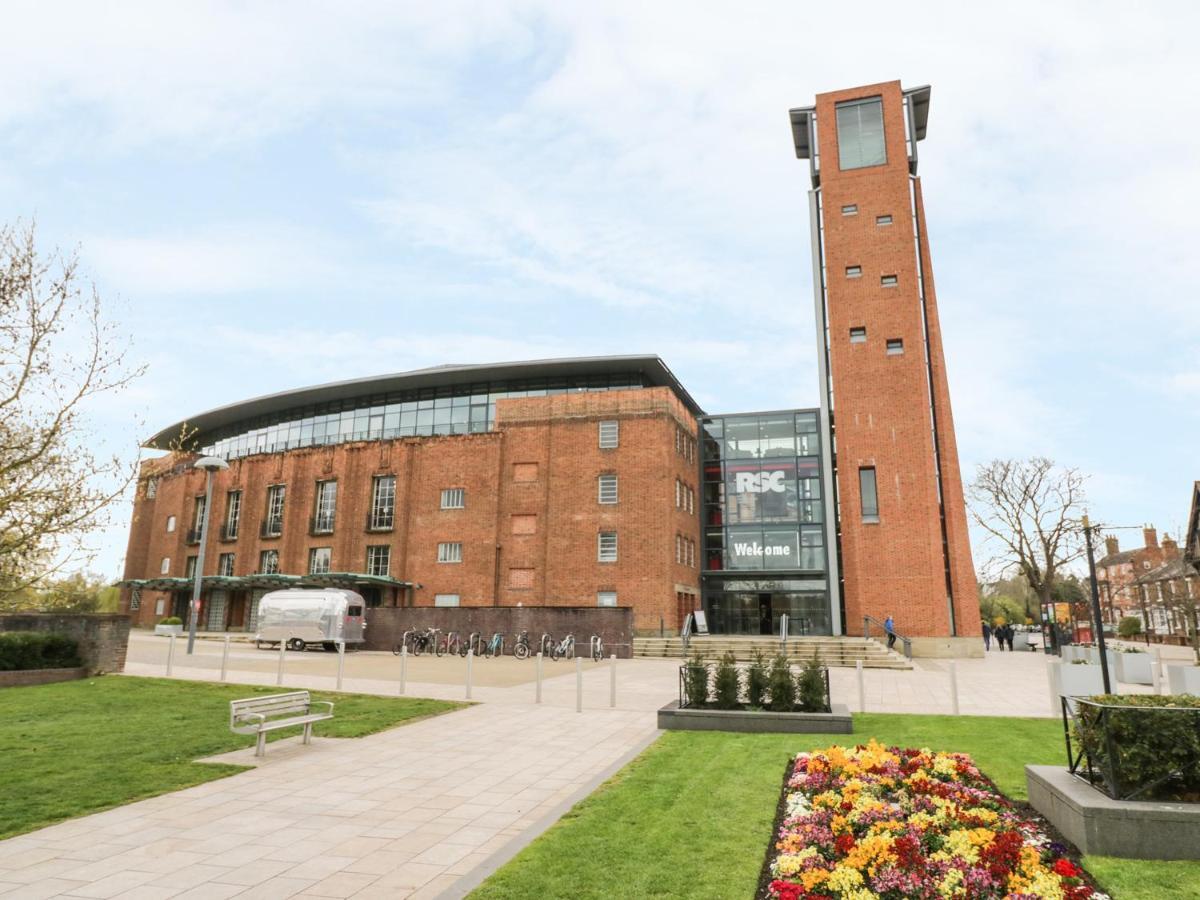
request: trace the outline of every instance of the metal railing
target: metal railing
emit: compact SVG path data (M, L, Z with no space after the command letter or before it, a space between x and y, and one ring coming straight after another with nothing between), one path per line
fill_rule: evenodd
M872 639L871 626L877 627L886 640L889 633L884 623L869 616L864 616L864 639ZM902 642L904 656L911 661L912 653L911 638L900 634L893 628L890 634L894 635L896 639Z
M187 530L185 544L194 545L201 543L202 531L202 526L199 528L192 528Z
M282 520L272 520L268 519L263 522L260 528L260 536L263 538L276 538L282 536L282 529L283 525Z
M1105 703L1082 697L1061 697L1064 735L1070 773L1116 800L1176 800L1196 795L1200 790L1200 707L1176 706L1141 706Z
M238 526L231 526L227 524L221 525L220 534L220 540L224 542L237 541L239 530Z

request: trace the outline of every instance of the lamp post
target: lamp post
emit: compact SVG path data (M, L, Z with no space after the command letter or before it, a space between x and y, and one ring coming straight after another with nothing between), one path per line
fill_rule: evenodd
M197 629L197 623L208 530L211 516L212 479L215 471L228 469L228 464L225 460L215 457L202 457L194 463L194 467L206 471L206 486L204 516L201 525L200 543L196 568L194 574L192 598L190 608L187 654L192 655Z
M1091 527L1086 513L1082 517L1082 526L1084 530L1089 569L1092 616L1105 694L1112 694L1106 651L1106 644L1104 634L1091 533Z

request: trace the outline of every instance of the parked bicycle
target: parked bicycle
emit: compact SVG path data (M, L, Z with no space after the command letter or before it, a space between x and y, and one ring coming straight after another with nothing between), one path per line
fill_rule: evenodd
M440 645L439 657L442 651L450 655L465 655L465 651L461 651L462 643L458 632L452 631L445 636Z
M591 657L593 661L598 662L602 661L604 657L603 637L594 634L591 639Z
M504 639L502 633L496 632L487 644L484 650L484 654L489 658L502 655Z
M527 631L523 630L517 637L513 647L513 655L516 659L521 660L527 659L531 653L531 646L529 636Z
M561 658L568 659L574 658L575 654L575 639L573 634L568 634L563 638L561 642L553 646L550 654L552 660L557 660Z
M482 636L479 632L472 632L469 636L465 644L463 644L459 651L461 656L466 656L469 651L473 651L473 655L476 657L483 655L485 645Z

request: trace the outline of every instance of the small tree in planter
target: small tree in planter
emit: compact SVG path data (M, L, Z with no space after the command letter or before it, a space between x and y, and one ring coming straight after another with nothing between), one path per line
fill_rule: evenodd
M791 672L790 662L785 653L779 653L772 660L768 676L768 685L769 699L768 708L773 711L782 712L792 711L795 706L796 694L796 689Z
M719 709L728 710L735 709L740 706L739 699L740 679L734 656L731 651L726 651L716 668L713 683L715 706Z
M685 667L684 676L684 690L687 706L693 708L703 708L707 702L708 696L709 668L698 651Z
M1141 620L1138 617L1123 617L1118 624L1118 633L1121 638L1130 639L1141 634L1142 630Z
M803 712L828 712L826 696L824 670L821 665L818 652L814 651L813 657L806 663L797 679L797 687L798 703Z
M747 702L750 707L763 707L768 684L768 671L766 661L760 650L755 650L753 661L747 670L746 679L746 686Z

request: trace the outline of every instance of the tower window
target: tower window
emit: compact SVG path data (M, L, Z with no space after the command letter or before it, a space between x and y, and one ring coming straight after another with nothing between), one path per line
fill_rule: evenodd
M862 273L861 265L846 266L846 278L856 278L861 277Z
M856 327L850 329L850 343L865 343L867 339L867 332L865 327Z
M880 215L876 217L876 222L877 226L884 226L893 224L893 217L889 214L887 215Z
M882 99L877 97L836 104L836 111L838 147L840 168L844 170L886 164L886 152L882 116Z
M879 522L879 513L876 478L876 471L874 467L861 467L859 471L861 512L863 522L874 523Z
M888 339L886 343L886 355L902 355L904 352L903 339Z
M881 286L888 287L897 286L898 282L898 276L893 274L894 275L885 275L881 276Z
M856 204L850 204L841 206L841 212L843 216L853 216L858 214L858 208Z

